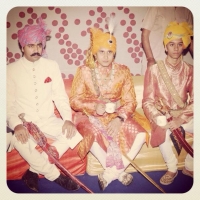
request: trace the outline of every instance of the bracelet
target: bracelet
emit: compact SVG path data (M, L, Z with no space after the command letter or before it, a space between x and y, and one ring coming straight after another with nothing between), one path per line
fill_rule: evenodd
M120 116L117 116L117 118L119 118L121 122L124 122L124 118Z

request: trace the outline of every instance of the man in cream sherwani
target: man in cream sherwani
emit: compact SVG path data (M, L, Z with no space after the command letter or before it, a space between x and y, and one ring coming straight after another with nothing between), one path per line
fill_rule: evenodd
M8 127L15 131L11 141L11 144L30 165L30 169L24 174L22 178L27 186L34 191L38 191L38 174L42 174L47 179L55 182L68 190L76 190L80 188L75 182L68 177L61 174L57 167L49 162L47 155L44 153L39 153L35 148L36 144L32 139L26 128L22 125L22 121L18 117L19 114L24 113L26 121L31 121L36 124L46 137L54 139L52 146L54 146L59 154L59 159L68 149L67 138L71 138L75 135L76 129L71 120L71 110L68 97L65 91L63 82L58 64L54 61L41 57L41 56L45 54L46 37L50 34L50 30L46 30L45 24L40 17L38 25L27 25L22 29L18 31L18 39L23 55L19 60L7 66L7 119ZM54 106L53 102L54 102L62 117L62 119L56 117L54 113Z

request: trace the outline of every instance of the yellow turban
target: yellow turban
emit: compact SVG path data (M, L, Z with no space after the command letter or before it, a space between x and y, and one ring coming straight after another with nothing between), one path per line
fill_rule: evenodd
M191 40L191 36L193 36L193 34L192 25L190 25L186 22L178 23L175 21L170 23L169 23L165 30L164 34L164 38L163 41L165 46L171 41L177 39L182 39L184 46L184 50L190 44Z
M109 34L111 33L103 33L100 29L92 28L91 27L91 31L90 29L92 35L91 36L91 50L93 55L97 53L97 51L101 48L106 48L114 52L115 54L116 50L116 38L112 35Z

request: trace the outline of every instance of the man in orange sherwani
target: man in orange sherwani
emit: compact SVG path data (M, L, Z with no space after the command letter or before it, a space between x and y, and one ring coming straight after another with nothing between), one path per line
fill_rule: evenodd
M148 68L145 74L143 101L143 109L152 126L152 133L150 144L151 142L152 147L159 146L161 152L166 163L168 170L160 179L160 184L168 185L172 183L178 173L177 168L177 159L172 150L170 135L172 131L182 126L187 132L193 133L193 66L183 61L182 56L183 51L187 48L191 41L190 37L193 35L192 27L185 22L181 23L171 22L166 28L163 41L165 46L165 50L167 53L167 57L163 62L159 61L154 65ZM193 159L188 153L185 160L185 166L182 172L186 175L193 177ZM172 117L172 121L168 122L167 121L161 109L164 104L168 109L169 112ZM188 93L190 98L188 99Z
M104 33L100 30L95 28L91 30L91 43L86 60L86 65L79 67L74 78L71 91L70 100L71 107L76 111L75 118L75 123L78 130L84 137L79 146L79 154L82 158L90 151L99 161L104 168L104 172L98 175L98 181L101 190L104 190L113 180L117 179L124 185L129 185L133 179L132 175L124 172L125 168L131 163L122 155L125 153L132 159L134 159L144 143L148 135L143 127L148 126L148 120L142 118L143 128L139 123L139 115L135 113L135 111L137 104L132 77L129 69L127 66L118 64L114 62L116 50L116 39L112 34Z

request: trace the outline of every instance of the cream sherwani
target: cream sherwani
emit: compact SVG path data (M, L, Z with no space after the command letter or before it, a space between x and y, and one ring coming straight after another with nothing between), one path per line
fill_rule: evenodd
M17 125L22 123L18 116L20 114L24 112L26 121L31 121L36 124L45 135L55 140L52 145L56 147L60 158L68 148L66 140L66 136L62 134L62 127L64 123L64 120L71 120L71 110L68 97L66 94L58 64L54 61L46 59L41 57L37 62L30 62L24 56L17 61L7 66L7 122L9 127L13 130ZM41 154L35 149L36 143L30 138L26 144L23 144L17 140L15 136L13 136L11 143L19 152L22 156L30 165L30 170L44 175L48 180L54 180L59 176L60 172L55 165L49 163L47 156L43 153ZM63 120L56 117L54 113L54 106L53 101L58 109L63 119ZM51 80L45 83L47 79Z

